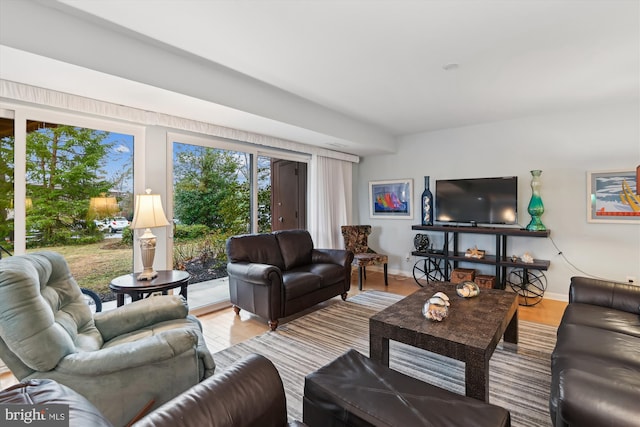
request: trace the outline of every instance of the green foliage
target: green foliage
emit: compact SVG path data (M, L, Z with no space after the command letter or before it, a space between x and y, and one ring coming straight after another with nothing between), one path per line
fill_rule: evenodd
M12 203L13 197L14 175L14 139L12 136L0 138L0 239L10 238L13 232L13 221L8 219L8 212L13 208Z
M214 230L222 230L235 233L245 232L249 229L250 219L250 188L247 168L249 164L247 157L242 154L225 150L202 147L189 147L191 149L177 153L174 174L176 180L175 185L174 207L175 215L183 224L203 224Z
M110 145L103 142L109 134L106 132L68 126L55 126L42 128L27 135L27 194L32 200L32 207L27 214L27 229L41 233L43 245L69 244L81 237L96 235L95 229L85 224L90 199L108 191L112 184L100 177L104 174L100 169L103 159L108 153Z
M221 262L226 262L226 241L229 236L227 233L216 232L212 232L204 237L194 239L184 240L180 242L178 241L174 242L173 259L173 268L178 269L184 269L186 262L195 258L200 258L204 260L209 259L215 259Z
M178 240L185 239L192 239L203 238L209 233L209 229L206 225L200 224L187 225L177 224L174 230L174 239Z
M122 243L127 244L125 245L131 246L133 245L134 235L134 230L133 230L129 227L125 227L122 231L122 237L121 239Z

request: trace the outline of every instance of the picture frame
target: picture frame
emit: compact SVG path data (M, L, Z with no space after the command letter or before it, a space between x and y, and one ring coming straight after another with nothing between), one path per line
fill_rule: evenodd
M638 195L638 170L616 170L587 172L587 222L592 223L640 223L640 195Z
M413 219L413 179L398 179L395 180L369 181L369 198L370 218L403 219Z

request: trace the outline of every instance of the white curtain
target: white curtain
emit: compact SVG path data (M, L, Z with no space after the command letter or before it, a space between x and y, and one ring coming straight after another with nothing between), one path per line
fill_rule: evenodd
M314 155L311 163L310 196L309 200L310 213L309 217L310 223L308 227L313 239L315 248L325 248L340 249L344 247L340 227L351 223L352 201L352 162Z

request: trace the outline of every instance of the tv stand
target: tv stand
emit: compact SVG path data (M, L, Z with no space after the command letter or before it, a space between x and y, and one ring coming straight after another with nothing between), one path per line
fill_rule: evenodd
M505 289L507 282L507 268L521 269L524 273L524 282L517 285L511 284L512 288L522 296L526 296L519 291L527 293L529 270L547 271L551 261L546 260L534 259L532 263L524 263L521 259L512 260L507 250L507 237L528 237L545 238L550 235L550 230L540 231L529 231L525 229L515 228L479 227L474 226L432 225L434 226L413 225L411 229L426 232L444 232L444 245L442 253L413 251L411 255L429 259L429 265L437 269L443 281L449 280L452 268L457 268L459 263L475 263L495 266L496 288ZM495 255L486 255L482 258L473 258L465 257L464 251L460 251L458 241L459 234L478 234L495 236ZM449 233L453 233L453 247L449 248ZM422 286L416 277L415 266L414 269L414 279ZM543 293L545 289L539 289L536 294ZM426 261L424 270L428 269ZM427 282L430 277L427 273Z

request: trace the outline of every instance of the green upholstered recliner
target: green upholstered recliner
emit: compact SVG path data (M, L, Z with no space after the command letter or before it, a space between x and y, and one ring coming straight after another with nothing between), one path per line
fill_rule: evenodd
M53 252L40 252L31 254L0 259L0 356L19 381L37 378L52 379L71 388L89 400L116 426L125 425L153 399L152 410L213 374L215 364L202 336L201 325L195 317L189 316L186 302L181 296L160 296L144 299L110 311L92 314L69 270L67 263L61 255Z

